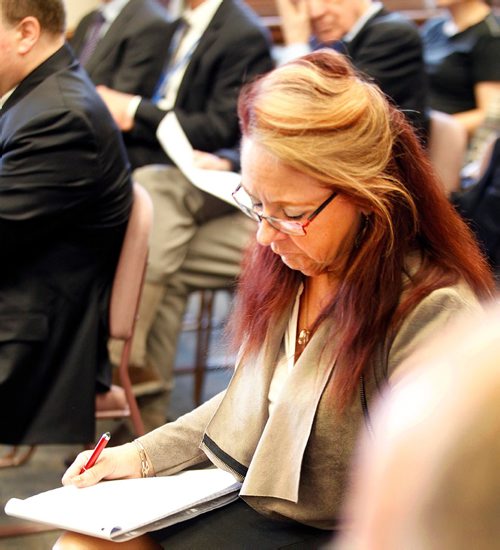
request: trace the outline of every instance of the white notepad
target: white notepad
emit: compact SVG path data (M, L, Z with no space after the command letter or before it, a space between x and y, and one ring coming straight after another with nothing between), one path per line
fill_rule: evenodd
M164 117L157 130L157 137L163 148L170 158L191 183L200 189L236 207L232 193L241 181L241 175L237 173L229 171L212 170L195 168L193 158L193 149L186 136L174 112L172 110Z
M80 489L73 486L60 487L25 499L11 498L5 506L6 514L105 539L123 541L136 537L146 532L157 530L191 518L229 503L237 499L241 485L230 473L217 469L211 469L185 471L172 476L138 479L104 481L90 487Z

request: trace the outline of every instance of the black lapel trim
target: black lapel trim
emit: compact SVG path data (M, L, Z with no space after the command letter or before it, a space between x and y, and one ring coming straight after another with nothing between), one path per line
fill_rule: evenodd
M228 466L241 476L245 477L248 471L247 467L237 461L220 448L212 439L205 434L203 438L203 444L215 455Z

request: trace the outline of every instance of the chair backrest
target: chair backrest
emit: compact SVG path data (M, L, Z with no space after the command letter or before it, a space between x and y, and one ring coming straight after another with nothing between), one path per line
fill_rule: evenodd
M132 210L123 243L112 287L109 315L109 323L110 337L123 340L131 338L134 329L143 283L147 262L149 243L153 220L153 206L150 196L144 188L135 182L134 187L134 198Z
M431 119L428 149L431 162L440 180L444 190L447 195L460 188L460 172L464 162L467 145L467 133L464 127L452 115L431 109L430 121Z
M118 368L118 372L121 388L114 386L96 402L96 418L101 419L130 417L137 436L144 434L144 427L132 386L129 374L129 360L132 342L147 265L149 242L153 220L153 206L151 198L144 188L135 182L133 204L114 278L112 287L109 312L109 334L111 338L122 341L123 345Z

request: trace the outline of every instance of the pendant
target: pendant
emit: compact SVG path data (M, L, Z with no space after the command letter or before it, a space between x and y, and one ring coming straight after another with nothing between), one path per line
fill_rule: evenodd
M306 329L302 329L299 334L297 341L298 345L303 346L307 345L309 341L310 335L310 331Z

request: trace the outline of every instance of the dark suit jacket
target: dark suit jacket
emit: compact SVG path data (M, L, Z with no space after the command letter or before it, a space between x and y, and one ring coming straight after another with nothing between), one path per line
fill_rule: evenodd
M2 256L0 275L0 419L0 443L63 443L88 442L94 439L94 402L97 384L109 384L111 374L106 352L108 296L131 204L131 181L121 136L90 80L65 45L22 81L0 111L0 249Z
M156 0L130 0L113 22L97 46L94 52L85 65L85 68L95 85L104 85L120 91L148 97L152 96L164 65L173 28L165 10L161 8ZM80 21L70 42L78 57L83 48L88 30L95 13L93 10Z
M479 181L473 186L462 192L455 193L452 197L452 201L464 218L468 221L478 240L494 272L498 285L500 285L500 138L496 138L490 160L487 169Z
M240 136L237 115L237 98L242 84L259 74L270 70L273 65L271 57L269 36L254 12L240 0L224 0L220 6L198 44L185 73L179 89L174 109L178 119L192 146L203 151L214 152L222 148L231 148L238 144ZM156 163L168 163L169 160L162 150L156 137L157 127L166 113L151 102L143 100L140 104L136 116L134 129L126 138L127 147L133 167Z
M369 19L353 40L345 44L349 56L358 69L373 79L407 116L417 129L427 134L428 128L428 89L423 57L423 50L420 36L417 27L399 13L392 13L382 9Z

